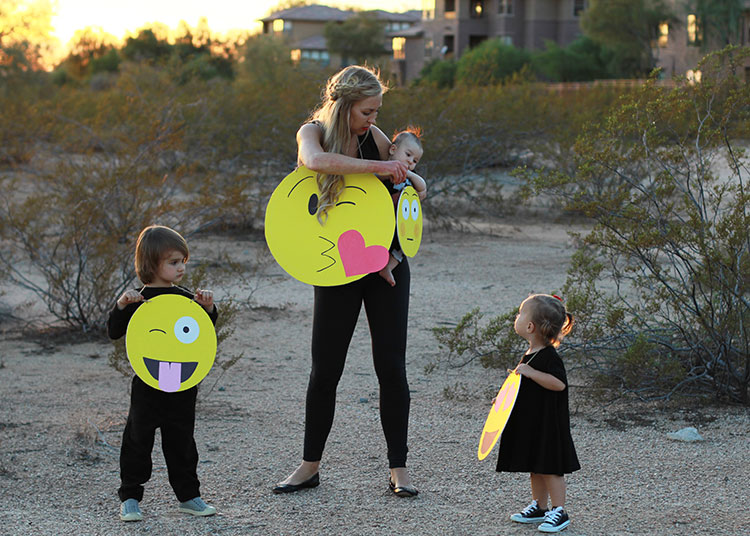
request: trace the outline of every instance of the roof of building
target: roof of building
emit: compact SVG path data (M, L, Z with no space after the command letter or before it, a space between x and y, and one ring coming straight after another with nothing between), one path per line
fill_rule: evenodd
M270 22L274 20L281 19L293 21L332 21L330 20L342 21L348 18L353 14L349 11L345 11L327 6L323 5L309 5L305 6L295 7L272 13L260 20L263 22Z
M343 10L323 5L315 4L290 8L272 13L259 20L262 22L269 22L280 19L291 21L316 21L320 22L335 21L343 21L355 15L356 12L348 10ZM402 13L394 13L382 10L374 10L365 12L374 14L378 19L390 22L408 22L415 23L421 20L421 12L413 10Z

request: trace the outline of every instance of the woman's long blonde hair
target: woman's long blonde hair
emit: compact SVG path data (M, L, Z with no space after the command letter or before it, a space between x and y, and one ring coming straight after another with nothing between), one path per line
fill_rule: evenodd
M378 73L367 67L352 65L341 70L329 79L322 95L322 102L312 113L310 119L318 124L323 132L322 148L327 152L345 154L351 142L350 115L353 104L366 98L381 95L387 90L380 80ZM317 174L318 188L321 194L317 212L318 219L322 224L330 207L334 206L343 187L343 175Z

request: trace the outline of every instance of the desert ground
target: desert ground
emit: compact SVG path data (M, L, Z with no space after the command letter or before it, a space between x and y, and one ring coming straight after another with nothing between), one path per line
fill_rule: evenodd
M506 312L531 292L551 292L561 287L571 250L567 224L533 223L523 219L456 232L427 229L420 253L411 261L412 281L407 359L411 394L409 468L420 495L408 500L389 493L385 445L378 415L378 387L372 364L365 314L361 315L338 392L337 413L322 464L320 487L288 495L272 495L271 486L288 475L301 458L312 313L312 289L290 278L271 261L254 280L214 287L218 300L231 295L243 305L234 334L218 351L245 355L221 377L215 369L201 385L196 424L202 496L219 510L213 518L195 518L179 513L167 476L158 436L153 455L154 472L141 505L144 521L126 524L118 520L118 451L128 409L130 379L107 365L111 344L103 339L22 332L11 320L0 323L0 535L291 535L295 534L398 535L531 535L536 528L511 523L507 517L530 502L528 474L495 473L496 453L479 462L476 455L478 439L493 396L506 373L472 364L459 368L439 366L445 353L432 334L433 327L453 325L475 306L490 316ZM697 403L643 403L627 397L607 402L592 398L584 370L569 367L572 432L583 469L568 477L569 535L750 535L747 504L750 493L750 415L746 408ZM196 258L210 258L221 251L250 266L264 249L263 236L218 235L192 240L191 251ZM16 314L39 309L9 288L0 299L4 311ZM688 426L696 427L705 440L691 443L667 439L667 434Z

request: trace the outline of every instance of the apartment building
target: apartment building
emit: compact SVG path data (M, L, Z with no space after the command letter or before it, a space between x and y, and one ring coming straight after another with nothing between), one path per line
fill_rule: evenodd
M658 37L652 46L658 67L662 68L664 78L670 78L675 75L686 75L690 78L699 81L700 73L697 69L697 64L705 55L708 51L722 49L726 44L719 36L711 34L705 27L705 22L681 0L671 0L671 6L677 18L677 23L671 24L663 23L659 25ZM750 0L744 0L742 12L739 18L736 40L733 44L744 46L750 46ZM750 62L745 67L745 80L750 82Z
M507 44L531 50L543 48L546 41L552 41L564 46L573 41L580 33L580 17L586 6L586 0L424 0L422 25L425 33L425 55L429 58L458 58L467 50L487 39L498 38Z
M344 58L330 52L327 48L324 33L326 24L330 22L343 22L356 14L352 11L317 4L291 8L272 13L261 20L264 34L271 34L281 36L290 46L292 59L297 62L311 62L340 69L350 59ZM411 48L411 42L407 48L406 35L411 39L420 36L419 26L421 14L418 10L404 13L393 13L381 10L375 10L370 12L385 23L386 35L384 45L389 54L403 57ZM397 49L393 48L395 42Z

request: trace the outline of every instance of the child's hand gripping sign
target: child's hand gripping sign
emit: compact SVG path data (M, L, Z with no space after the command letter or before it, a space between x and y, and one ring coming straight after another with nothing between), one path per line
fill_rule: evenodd
M501 436L514 406L520 388L521 376L513 369L503 384L495 399L485 423L479 443L478 450L478 456L479 460L483 460L491 451Z
M266 208L265 233L268 247L279 265L293 277L304 283L320 286L333 286L352 282L381 269L387 264L389 257L388 251L394 234L395 220L392 201L386 188L378 178L371 174L352 174L344 176L344 186L334 207L330 208L322 223L318 220L317 213L320 197L315 172L301 166L283 180L274 191Z
M126 349L129 361L135 373L149 386L167 392L183 391L196 385L205 378L214 363L217 347L217 340L214 325L203 307L185 296L173 294L163 294L144 301L134 313L128 325L126 335Z

